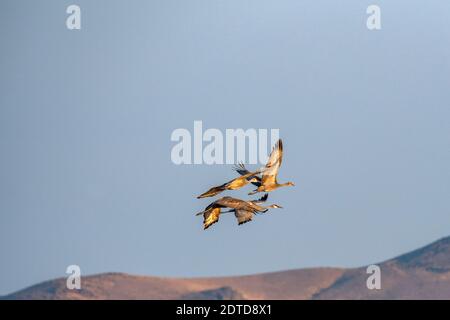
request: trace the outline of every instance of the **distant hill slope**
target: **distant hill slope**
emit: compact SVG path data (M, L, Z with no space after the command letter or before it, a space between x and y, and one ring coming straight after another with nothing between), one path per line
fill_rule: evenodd
M381 271L381 276L382 290L368 290L365 286L365 282L368 276L366 273L366 268L358 268L345 271L333 285L315 294L312 298L317 299L446 299L450 299L450 236L424 247L379 264Z
M352 269L322 268L301 269L245 276L189 279L165 278L145 276L137 276L119 273L109 273L82 277L82 290L68 290L65 286L65 279L52 280L30 287L7 296L2 299L221 299L225 300L230 299L450 299L450 236L422 248L379 264L381 271L381 290L368 290L366 286L367 275L365 267Z

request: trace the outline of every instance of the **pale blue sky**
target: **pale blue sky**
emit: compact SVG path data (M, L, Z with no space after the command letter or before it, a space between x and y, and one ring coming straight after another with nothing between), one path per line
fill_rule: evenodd
M6 1L0 2L0 295L47 279L64 276L67 265L80 264L83 275L111 271L164 276L207 276L244 274L313 266L358 266L384 260L450 234L450 1L441 1L283 1L251 0L127 1L75 1L82 8L82 31L70 31L65 28L66 8L73 1ZM205 128L279 128L286 153L279 180L296 182L296 187L277 190L268 199L285 207L238 228L232 215L225 218L204 233L201 218L193 215L208 204L208 199L198 200L194 196L234 176L230 166L176 166L170 161L171 133L175 128L192 128L194 120L202 120ZM365 25L367 5L377 3L382 9L382 31L368 31ZM228 195L244 196L248 188Z

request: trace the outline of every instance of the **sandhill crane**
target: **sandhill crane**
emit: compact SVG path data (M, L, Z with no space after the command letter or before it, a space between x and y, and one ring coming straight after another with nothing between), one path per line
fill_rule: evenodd
M267 200L269 194L265 194L262 198L255 200L249 201L245 201L240 199L229 197L223 197L215 201L206 207L204 211L198 213L195 215L203 215L204 219L203 225L205 230L213 224L219 221L220 214L231 212L234 212L236 217L238 221L238 225L248 222L252 220L254 214L267 212L268 208L282 208L281 206L274 204L267 206L262 206L258 204ZM222 212L221 209L223 208L230 208L231 210L226 211Z
M256 186L257 186L257 189L249 193L249 196L259 192L269 192L284 186L294 186L294 183L290 182L279 184L277 181L277 175L282 162L283 150L283 146L282 141L283 140L279 139L273 149L270 155L267 163L265 167L260 172L262 173L262 177L254 177L250 182ZM234 169L243 176L249 175L249 171L245 167L242 163Z
M219 186L213 187L204 193L200 195L197 197L198 199L207 197L211 197L216 195L226 190L234 190L239 189L251 182L256 182L257 180L256 176L255 175L259 173L259 171L253 172L251 172L247 171L246 173L241 175L241 176Z

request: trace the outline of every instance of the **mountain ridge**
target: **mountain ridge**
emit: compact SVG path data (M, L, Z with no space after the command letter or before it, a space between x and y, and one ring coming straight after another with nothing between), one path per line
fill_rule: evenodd
M65 287L66 279L60 278L39 283L0 298L1 299L209 299L232 300L255 299L450 299L450 236L440 239L420 248L376 264L381 268L381 290L369 290L366 285L367 277L366 266L355 268L342 268L322 267L290 270L239 276L194 278L166 278L150 276L131 275L126 273L111 272L82 277L82 290L69 290Z

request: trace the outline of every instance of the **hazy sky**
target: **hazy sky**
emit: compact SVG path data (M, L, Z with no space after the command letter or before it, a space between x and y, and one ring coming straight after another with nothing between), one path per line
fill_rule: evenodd
M66 266L78 263L83 274L113 271L162 276L207 276L244 274L313 266L360 266L390 258L450 234L450 1L441 1L287 1L241 0L137 1L0 1L0 295L38 282L65 275ZM193 129L193 120L202 120L205 128L279 128L286 150L279 181L294 181L297 186L270 193L269 200L285 207L238 227L233 216L225 216L207 231L202 231L202 218L193 216L212 200L194 198L215 184L225 182L234 176L230 165L174 165L170 160L172 130L179 128ZM382 30L370 32L366 27L366 6L374 3L381 6ZM66 28L66 7L75 2L82 10L82 29L70 31ZM227 194L244 198L250 188Z

